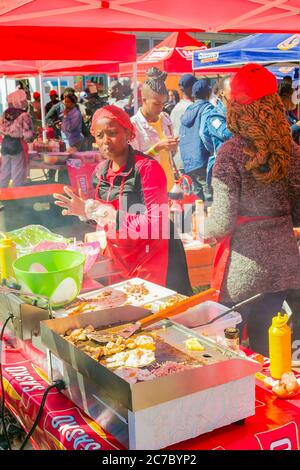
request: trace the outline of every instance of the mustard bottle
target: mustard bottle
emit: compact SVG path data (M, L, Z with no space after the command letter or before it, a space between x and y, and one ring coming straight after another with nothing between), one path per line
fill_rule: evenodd
M13 263L16 258L16 245L13 240L5 235L0 241L0 262L1 280L6 279L14 278Z
M272 318L272 323L269 329L269 346L270 368L270 372L271 376L275 379L280 379L284 373L291 370L291 330L287 323L288 321L288 315L286 314L283 315L279 312L277 316Z

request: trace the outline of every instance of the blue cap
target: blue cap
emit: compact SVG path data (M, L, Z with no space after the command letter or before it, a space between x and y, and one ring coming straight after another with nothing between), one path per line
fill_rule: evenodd
M193 97L202 99L207 98L211 91L211 87L207 79L201 79L194 83L194 84L192 88L192 95Z
M197 80L197 79L194 75L190 74L184 74L179 80L179 82L178 82L181 89L187 89L192 87Z

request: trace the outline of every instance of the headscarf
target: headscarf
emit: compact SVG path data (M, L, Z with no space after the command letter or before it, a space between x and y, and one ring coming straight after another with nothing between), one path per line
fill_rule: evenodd
M26 109L27 107L27 97L25 91L20 89L18 89L13 92L9 94L7 98L9 108L10 107L20 109Z
M130 140L133 140L135 136L135 129L132 123L128 114L122 109L114 105L109 105L101 108L97 110L94 114L92 119L91 130L91 134L95 136L95 130L96 122L102 119L109 119L118 122L122 127L130 132Z
M249 64L241 69L233 78L231 84L231 100L228 105L227 114L227 127L232 133L242 136L246 141L243 151L247 158L246 169L252 173L256 180L266 184L281 180L286 178L291 160L292 140L289 124L286 119L282 101L274 90L275 89L276 79L271 72L256 64Z

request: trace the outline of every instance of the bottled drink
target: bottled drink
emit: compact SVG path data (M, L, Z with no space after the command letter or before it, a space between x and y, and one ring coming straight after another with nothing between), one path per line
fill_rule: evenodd
M175 201L182 200L183 200L184 194L184 193L180 185L179 181L175 181L175 182L168 195L170 201L177 200Z
M13 263L16 258L16 245L11 238L5 236L4 238L0 240L0 263L1 275L1 279L9 279L14 277Z
M269 329L269 346L270 368L270 372L272 377L276 379L280 379L284 373L291 371L291 330L287 323L288 321L288 315L286 314L283 315L279 312L277 316L272 318L272 323Z
M204 201L200 199L199 199L195 201L195 211L193 215L193 221L192 225L193 239L198 240L200 240L200 234L204 235Z
M183 191L178 181L176 181L168 195L169 199L170 209L170 217L174 224L175 232L175 238L180 238L183 230L182 223L182 205L181 203L183 199L184 195Z

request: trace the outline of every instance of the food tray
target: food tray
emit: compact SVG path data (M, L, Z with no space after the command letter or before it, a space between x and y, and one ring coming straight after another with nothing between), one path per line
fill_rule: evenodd
M112 291L111 300L111 304L108 298L101 307L100 304L96 306L92 303L90 309L85 308L84 312L101 310L107 308L119 307L125 305L130 305L139 307L151 304L154 302L176 294L176 292L174 291L139 278L135 278L125 281L81 295L80 294L80 299L87 299L94 298L105 292ZM127 288L133 285L142 285L150 292L147 294L128 294ZM67 305L64 309L56 310L54 317L60 317L69 315L75 310L71 303L69 308ZM121 294L127 294L127 297L123 296Z

